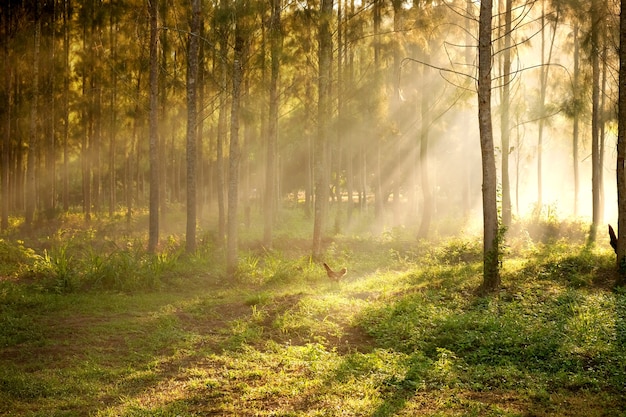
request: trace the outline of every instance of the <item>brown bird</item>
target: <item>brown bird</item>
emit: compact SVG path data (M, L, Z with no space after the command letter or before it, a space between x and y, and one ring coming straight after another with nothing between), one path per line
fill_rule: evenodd
M324 266L326 270L327 274L330 279L334 281L338 281L347 273L347 269L345 267L338 271L334 271L325 263L323 263Z
M618 239L611 225L610 224L608 225L610 240L610 244L613 248L616 253L617 253L617 245Z

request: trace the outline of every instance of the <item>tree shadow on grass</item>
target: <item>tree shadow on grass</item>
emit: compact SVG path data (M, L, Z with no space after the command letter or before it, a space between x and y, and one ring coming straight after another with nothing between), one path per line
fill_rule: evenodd
M622 293L616 301L618 346L611 348L610 325L585 339L585 329L596 330L594 326L604 326L600 311L592 317L598 298L586 299L598 290L610 294L594 277L604 266L593 266L594 256L579 257L561 254L541 261L508 278L518 280L498 293L487 297L466 294L466 302L454 304L450 298L455 287L441 286L439 295L427 290L417 293L410 293L364 313L362 325L370 329L380 346L387 349L399 349L411 358L406 363L404 376L380 388L384 400L371 416L391 416L404 409L419 390L434 391L444 387L453 387L476 392L499 390L504 391L545 393L547 401L536 406L550 408L550 395L563 391L568 396L575 398L580 390L618 392L624 381L619 370L613 370L611 364L623 366L623 359L608 360L605 354L626 345L626 294ZM607 339L594 342L596 335ZM606 300L600 293L599 300Z

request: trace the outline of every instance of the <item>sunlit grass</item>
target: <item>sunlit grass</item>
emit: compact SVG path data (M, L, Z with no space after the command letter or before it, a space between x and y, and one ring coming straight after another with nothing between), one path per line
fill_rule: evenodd
M188 416L192 415L393 416L399 415L486 416L564 415L596 416L624 414L626 374L626 294L611 289L612 254L608 248L587 247L584 242L526 240L521 244L513 238L502 266L503 286L499 292L485 297L476 292L481 282L481 240L461 236L430 243L411 240L404 230L395 230L373 239L341 235L326 243L325 259L334 266L346 266L349 272L340 283L329 282L321 265L311 260L295 235L293 247L284 242L269 251L254 245L242 250L236 277L225 277L220 259L209 244L192 256L180 253L182 243L172 237L159 258L148 257L135 246L109 245L107 251L89 252L90 233L74 233L65 248L50 249L48 257L36 258L51 270L30 261L31 250L18 247L14 259L28 266L0 284L0 415ZM60 291L57 284L64 267L76 276L74 288ZM142 274L150 274L156 285L140 285ZM101 281L93 281L97 270Z

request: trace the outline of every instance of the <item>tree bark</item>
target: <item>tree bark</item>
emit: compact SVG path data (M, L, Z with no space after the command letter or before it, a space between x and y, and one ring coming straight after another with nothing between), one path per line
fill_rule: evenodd
M186 251L192 253L196 251L196 230L197 216L196 187L197 183L196 176L197 151L196 147L197 143L197 87L198 67L201 18L201 0L193 0L192 3L190 31L188 48L187 83L186 87L187 97L187 140L186 144L187 174L187 213L186 236Z
M227 96L228 72L227 64L229 37L228 34L228 25L221 21L216 21L214 25L214 29L219 32L219 51L217 55L220 63L220 81L219 110L217 127L216 154L216 181L218 213L218 246L223 247L226 234L226 210L224 154L224 149L227 137L227 108L228 100ZM220 0L220 8L224 14L228 6L228 0Z
M148 252L155 252L158 244L159 236L159 152L158 145L159 141L158 134L158 81L158 30L157 26L158 20L158 0L149 0L150 12L150 79L149 83L150 87L149 141L150 177L149 220L149 231Z
M418 232L418 238L423 239L427 239L429 233L433 210L433 200L429 175L428 158L428 146L429 138L428 131L430 127L428 94L421 94L420 107L422 127L419 133L419 174L421 182L422 195L423 199L422 214L420 225ZM422 91L427 91L428 86L426 80L427 68L423 66L422 73Z
M592 118L591 122L592 148L592 223L589 238L589 242L595 242L597 233L597 229L600 222L600 176L601 178L600 165L599 123L600 113L599 99L600 93L600 75L599 56L600 52L599 43L600 20L599 13L599 0L592 0L591 5L591 32L590 37L591 47L592 87Z
M483 266L484 264L482 290L489 292L497 289L500 284L499 261L498 221L496 189L497 185L491 110L491 84L492 50L491 26L492 18L492 0L482 0L480 6L478 50L478 115L482 162L482 179L484 243Z
M25 227L28 229L32 227L36 206L37 195L36 184L36 157L38 149L38 117L39 97L40 93L39 88L40 45L41 39L41 28L40 7L39 0L35 0L34 7L34 29L33 70L32 87L33 91L32 100L30 104L29 146L27 157L25 212Z
M5 231L9 226L9 201L10 197L9 186L9 172L11 140L10 141L12 131L11 122L13 102L12 95L12 85L13 73L12 68L9 62L9 49L10 29L9 18L5 16L3 31L4 37L3 41L4 69L6 96L6 100L4 104L6 108L4 123L5 135L3 139L0 143L1 158L0 169L1 182L0 223L0 230Z
M618 272L617 285L622 286L626 285L626 172L625 168L626 158L626 48L619 48L619 70L618 127L617 154L616 173L618 208L618 232L616 268ZM620 29L620 45L626 45L626 0L621 0Z
M332 33L330 27L333 9L333 0L322 0L320 5L319 42L318 61L319 65L318 94L318 131L314 146L315 151L314 174L315 189L313 243L312 254L313 259L320 259L322 252L322 244L323 228L327 217L329 193L327 172L328 168L327 156L328 146L328 140L330 133L331 102L330 91L331 86L332 40Z
M572 149L574 184L574 216L578 217L578 205L580 184L579 173L579 132L580 106L581 102L579 88L580 69L579 48L579 27L577 22L575 22L573 31L574 45L574 63L573 86L573 97L574 103L573 126Z
M116 141L117 127L117 73L115 69L111 69L111 74L110 111L109 142L109 166L108 207L109 217L113 216L117 204L116 197L116 185L117 181L116 168L116 155L117 145ZM118 22L115 13L111 10L109 32L111 53L115 63L117 60L117 36Z
M239 28L240 22L236 22L232 86L231 116L229 160L228 201L227 226L227 270L230 275L236 272L238 257L238 199L239 177L239 170L241 150L239 140L239 121L241 88L243 75L244 41Z
M538 195L536 213L538 217L541 213L543 204L543 164L542 160L543 156L543 134L545 123L545 100L547 88L549 71L553 52L559 15L558 8L554 23L554 27L548 53L547 62L545 59L545 0L542 1L542 12L541 21L542 25L541 36L541 63L539 109L538 136L537 143L537 175Z
M509 115L510 105L510 84L511 62L511 37L512 15L512 0L506 0L505 12L503 64L503 82L501 112L502 172L502 222L505 227L510 227L512 218L511 195L509 173L510 135Z
M46 219L50 220L54 218L55 214L56 198L56 139L56 94L54 94L56 83L54 71L48 71L45 75L45 81L46 89L52 93L44 94L44 111L48 114L45 118L44 155L45 162L44 169L44 175L39 179L43 185L41 188L43 200L43 208ZM44 44L47 51L47 60L46 64L48 68L56 68L56 23L57 15L55 2L51 4L52 11L46 19L50 29L47 32L48 39Z
M63 12L63 36L64 58L63 107L63 119L64 123L63 132L63 154L62 177L62 201L64 213L69 211L69 88L71 72L70 59L70 0L63 0L64 7Z
M280 20L281 6L281 0L271 0L271 12L269 34L270 39L271 67L269 95L269 118L266 157L266 176L264 206L264 245L268 248L272 248L272 235L275 215L277 171L276 159L278 136L278 111L279 105L278 84L280 72L280 58L282 47L281 22Z

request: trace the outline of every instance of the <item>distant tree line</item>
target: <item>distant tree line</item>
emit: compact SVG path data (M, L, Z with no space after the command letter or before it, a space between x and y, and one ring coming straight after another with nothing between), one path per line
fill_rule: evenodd
M6 0L0 6L0 37L4 70L0 76L1 164L0 227L9 228L9 218L22 218L25 229L67 211L81 209L86 220L123 211L130 221L136 209L150 209L150 250L157 250L159 226L174 203L187 206L187 249L195 250L195 231L211 211L218 214L215 229L232 268L236 265L239 218L253 209L262 211L264 245L272 247L273 230L286 195L301 196L300 206L313 217L312 256L320 257L323 234L348 228L357 213L371 213L375 232L416 219L416 237L427 238L436 212L463 219L469 216L488 167L489 187L489 241L500 235L499 228L510 225L520 173L520 160L531 158L537 162L537 208L542 209L544 129L556 115L568 121L572 132L560 138L571 151L575 214L580 192L581 129L590 136L594 207L592 237L602 220L602 178L606 136L616 120L619 14L615 4L602 0L500 0L491 5L488 18L473 1L323 0L306 2L239 0ZM481 146L475 96L484 77L489 77L493 120L501 131L481 153L500 157L480 173ZM524 143L519 128L533 124L536 144ZM479 25L485 43L479 60ZM530 51L540 51L540 59L529 63Z

